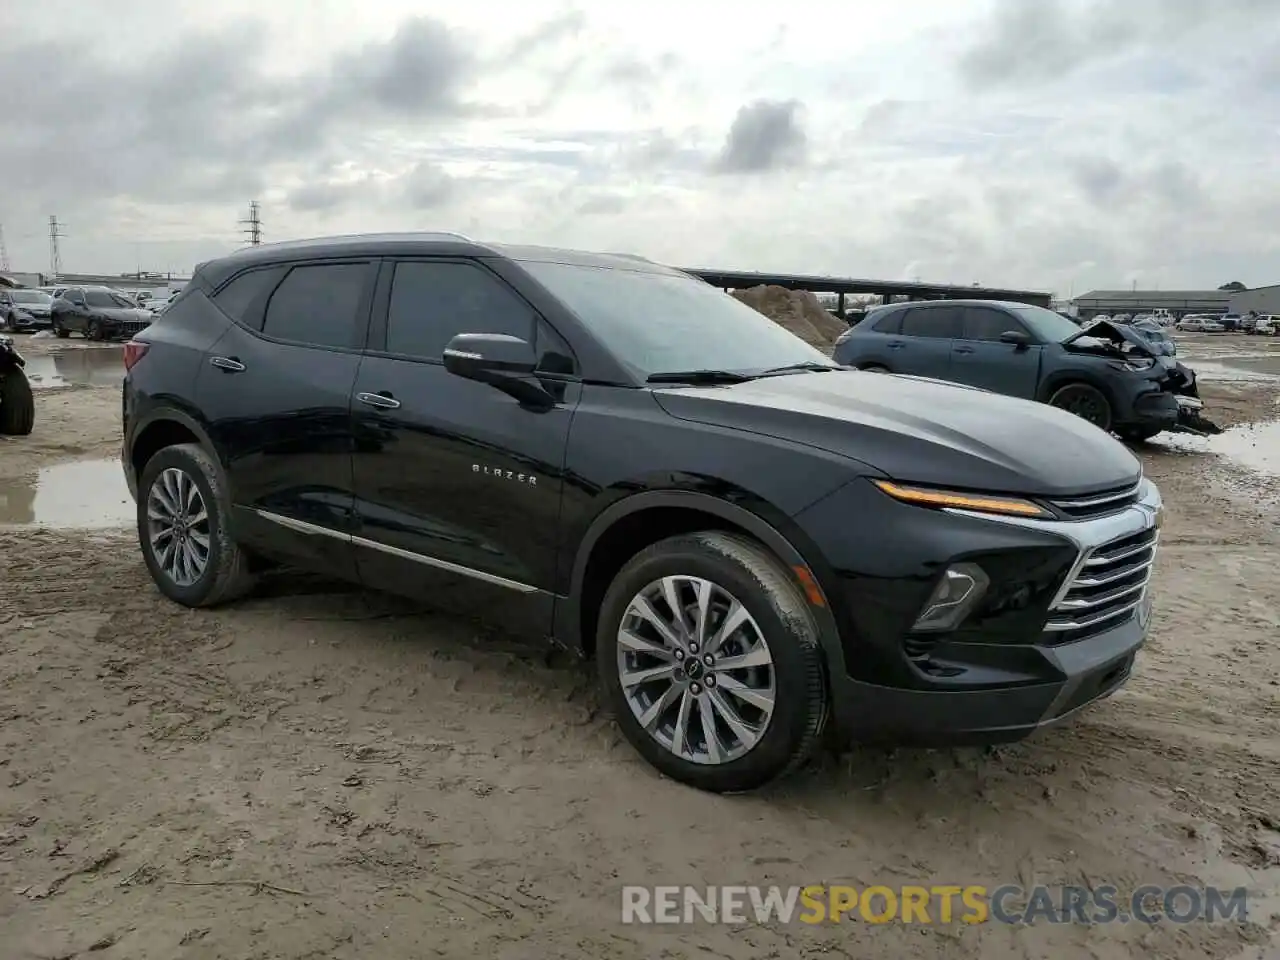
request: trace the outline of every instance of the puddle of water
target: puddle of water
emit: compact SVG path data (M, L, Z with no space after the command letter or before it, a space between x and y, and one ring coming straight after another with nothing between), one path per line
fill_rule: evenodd
M1169 452L1189 454L1214 454L1233 464L1270 477L1280 478L1280 420L1236 426L1217 436L1200 438L1185 434L1162 434L1150 443Z
M43 354L26 355L26 373L34 388L48 388L72 385L117 386L124 377L123 353L119 347L89 347Z
M126 484L119 459L108 459L57 464L40 470L37 474L13 479L0 479L0 525L33 525L62 528L106 528L128 526L135 522L136 510Z

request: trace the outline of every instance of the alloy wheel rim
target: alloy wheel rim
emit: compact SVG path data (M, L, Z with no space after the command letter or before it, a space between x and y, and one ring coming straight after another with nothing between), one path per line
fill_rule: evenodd
M1104 412L1095 398L1083 393L1069 393L1061 403L1063 409L1097 426L1105 420Z
M770 725L776 702L776 673L769 646L759 625L738 599L720 585L704 578L676 575L655 580L639 591L628 604L617 634L617 674L628 705L639 725L664 749L686 761L708 765L726 764L747 755L760 741Z
M190 586L199 581L208 567L211 543L208 510L199 488L190 475L177 467L163 469L149 488L146 506L148 542L157 566L176 586Z

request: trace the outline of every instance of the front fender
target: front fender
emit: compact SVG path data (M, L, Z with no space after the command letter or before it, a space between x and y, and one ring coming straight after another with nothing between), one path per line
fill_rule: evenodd
M670 489L638 492L610 504L596 516L579 542L574 558L569 597L556 599L556 633L575 649L582 649L580 605L586 572L593 549L605 532L622 519L644 510L666 508L684 508L706 513L745 531L765 545L790 569L803 594L807 596L809 609L814 618L829 670L841 677L845 673L845 661L836 621L822 584L829 581L831 575L815 546L788 517L761 502L751 503L753 508L699 491Z

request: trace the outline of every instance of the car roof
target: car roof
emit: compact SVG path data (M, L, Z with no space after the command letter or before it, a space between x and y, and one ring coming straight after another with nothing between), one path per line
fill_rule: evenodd
M520 262L550 262L680 276L688 276L682 272L633 254L601 253L542 246L483 243L459 234L443 232L409 232L405 233L376 233L320 237L251 246L219 259L200 264L196 271L215 285L247 266L289 261L351 257L424 255L503 258Z
M975 306L1003 308L1014 308L1034 306L1023 302L972 298L974 299L954 299L907 301L891 304L883 304L872 307L868 312L890 308L901 308L929 306Z

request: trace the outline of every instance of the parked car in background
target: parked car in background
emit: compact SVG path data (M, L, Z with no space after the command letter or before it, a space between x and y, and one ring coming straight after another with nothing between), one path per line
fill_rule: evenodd
M1224 326L1214 317L1196 314L1183 317L1175 326L1176 330L1191 332L1223 332Z
M284 562L434 602L595 658L606 706L637 753L672 778L710 791L747 791L798 768L821 742L830 717L843 734L945 742L1019 739L1124 685L1150 626L1150 581L1163 505L1137 458L1111 437L1061 410L938 382L870 375L844 368L735 298L687 274L633 257L478 244L457 236L416 234L261 245L200 266L182 298L125 347L123 471L137 503L138 549L159 592L185 607L208 607L244 596L266 562Z
M1185 418L1179 397L1194 390L1194 382L1179 371L1177 363L1149 339L1150 333L1110 321L1096 321L1081 328L1044 307L976 300L897 304L879 309L865 322L838 337L833 355L837 362L870 371L898 373L946 380L1045 403L1064 409L1128 440L1145 440L1159 432L1179 428Z
M0 325L16 332L31 332L48 328L51 324L51 310L53 299L49 294L41 290L20 288L14 289L0 288Z
M1225 314L1218 321L1225 332L1234 332L1241 328L1242 317L1238 314Z
M1135 318L1127 326L1142 335L1151 346L1154 353L1167 356L1176 356L1177 352L1176 342L1153 316Z
M105 287L69 287L53 302L51 327L57 337L65 338L75 331L92 340L116 339L134 334L146 328L154 318L151 312L137 306L121 293Z
M1256 318L1256 322L1253 331L1253 335L1270 336L1280 336L1280 317L1273 315L1261 315Z

